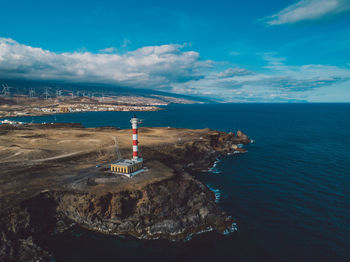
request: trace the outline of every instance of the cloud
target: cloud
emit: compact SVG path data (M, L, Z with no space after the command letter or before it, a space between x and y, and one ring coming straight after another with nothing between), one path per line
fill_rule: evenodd
M262 19L264 21L271 26L276 25L287 24L291 24L303 21L308 21L317 20L329 17L335 16L342 13L350 10L350 0L301 0L287 7L275 14Z
M341 67L326 65L313 65L291 66L285 64L286 59L279 57L272 53L261 54L267 64L260 73L240 68L230 68L218 73L211 72L201 79L184 83L174 85L174 91L191 95L199 95L212 97L222 101L231 102L272 102L301 101L312 100L312 93L321 88L324 90L328 88L328 92L331 93L334 86L340 85L346 82L350 82L350 69L347 67L341 68ZM350 94L350 85L348 91ZM325 95L324 99L328 99Z
M113 53L117 51L118 50L114 47L110 47L108 48L100 49L99 52L104 53Z
M124 48L125 48L132 43L131 42L130 40L125 38L123 41L123 43L121 47Z
M203 69L211 66L212 62L201 60L199 54L193 51L182 51L183 45L172 45L150 46L140 48L122 55L117 54L103 53L95 54L87 52L57 53L21 44L12 39L4 38L0 38L0 77L7 78L44 79L90 82L110 83L134 87L140 87L157 89L161 89L174 83L187 81L190 79L199 79L202 77ZM109 52L114 51L114 49L108 48L101 51Z
M343 67L328 65L288 65L286 59L280 57L275 53L266 53L258 54L264 59L266 64L257 71L253 71L225 63L201 59L199 53L194 51L183 51L189 46L173 44L143 47L123 54L111 53L91 53L86 51L76 52L57 53L21 44L12 39L0 38L0 78L59 80L78 82L107 83L126 86L132 88L144 88L205 97L227 102L266 102L299 101L312 100L312 94L320 88L319 97L327 92L332 93L332 88L342 85L341 90L346 90L344 83L350 83L350 69L348 64Z
M255 73L251 71L243 68L239 68L235 67L237 68L229 68L224 71L217 74L218 77L220 78L224 78L237 76L250 75Z

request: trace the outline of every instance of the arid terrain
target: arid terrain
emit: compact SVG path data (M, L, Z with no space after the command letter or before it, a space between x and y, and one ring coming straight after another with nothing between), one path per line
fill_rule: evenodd
M83 171L95 174L99 174L107 169L111 160L116 159L116 149L114 137L118 140L119 149L125 158L130 158L132 141L130 130L120 130L112 128L84 128L79 125L55 124L33 125L14 127L0 126L0 191L1 197L4 201L8 195L28 192L45 189L45 187L53 186L64 181L68 178L73 178ZM166 155L157 155L150 152L151 149L156 150L169 145L181 149L186 143L207 140L208 130L192 130L165 128L145 128L140 128L140 154L145 156L146 163L159 160ZM146 182L153 172L148 172L141 176ZM45 175L38 175L45 170Z
M140 154L145 160L145 165L148 170L131 178L109 173L109 163L117 158L114 138L117 138L120 151L124 158L131 158L131 130L121 130L114 128L85 128L78 124L54 124L0 125L0 227L2 234L0 240L0 257L18 260L29 260L34 257L49 257L39 236L43 234L50 234L60 227L66 228L72 222L92 230L109 234L125 235L150 239L160 238L173 239L183 239L198 232L215 230L222 232L229 230L233 220L216 205L214 194L203 184L192 177L190 173L195 170L207 170L219 155L245 150L236 146L241 143L249 143L248 137L239 131L238 136L208 129L196 130L168 128L153 128L143 127L139 129Z

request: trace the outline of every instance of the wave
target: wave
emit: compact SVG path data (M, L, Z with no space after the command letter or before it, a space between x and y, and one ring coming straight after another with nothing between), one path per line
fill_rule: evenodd
M207 186L209 189L210 190L214 193L215 197L215 203L219 203L219 202L221 198L222 194L220 190L213 187L211 186L213 185L207 184Z
M233 222L230 228L224 230L223 235L227 235L231 233L239 231L238 230L238 226L236 222Z
M208 171L212 173L213 174L218 174L222 172L217 168L218 163L222 162L221 161L220 159L216 158L215 162L214 162L212 167L208 168Z

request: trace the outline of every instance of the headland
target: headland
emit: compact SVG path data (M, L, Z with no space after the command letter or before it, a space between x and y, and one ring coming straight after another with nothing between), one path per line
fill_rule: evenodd
M143 127L139 128L140 154L145 160L144 164L147 170L131 178L110 173L109 165L116 157L114 137L118 139L120 153L126 158L131 158L131 129L121 130L113 127L85 128L79 124L48 124L0 125L0 232L0 258L10 259L19 261L32 259L36 257L49 258L50 254L46 250L45 243L40 242L40 236L65 230L74 224L105 234L124 235L142 239L157 239L184 240L195 234L207 231L230 232L234 220L215 203L215 195L206 186L191 175L194 172L207 171L219 156L235 152L246 152L237 145L250 143L249 139L243 132L226 133L208 129L197 130L161 127L157 128Z

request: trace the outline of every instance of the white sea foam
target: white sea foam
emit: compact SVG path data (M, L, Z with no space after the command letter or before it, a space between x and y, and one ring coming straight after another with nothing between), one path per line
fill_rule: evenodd
M212 187L210 184L207 184L207 187L214 193L215 197L215 201L217 204L220 200L221 198L221 194L222 195L220 190Z
M214 162L212 167L216 167L217 166L220 161L221 163L220 159L216 158L216 161Z
M216 157L216 161L214 162L212 167L208 168L209 169L207 170L213 174L218 174L222 172L220 170L216 168L219 162L221 162L221 160L217 158Z
M232 223L231 227L227 229L223 232L224 235L228 235L228 234L238 231L238 228L237 223L233 222L235 223Z
M209 168L208 171L209 171L213 174L220 174L221 172L219 169L215 168Z

